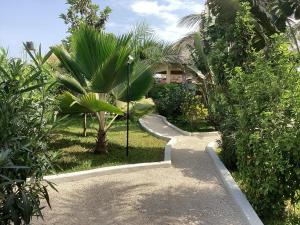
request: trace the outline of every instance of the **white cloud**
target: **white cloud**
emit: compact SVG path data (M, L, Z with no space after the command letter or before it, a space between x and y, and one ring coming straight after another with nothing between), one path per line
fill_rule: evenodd
M181 28L177 27L177 24L180 18L177 13L180 10L184 10L186 14L196 13L200 13L204 9L204 5L194 0L165 0L161 1L149 0L137 0L131 4L131 10L136 13L140 15L147 16L153 16L158 18L162 20L161 25L155 28L155 29L162 39L169 41L173 41L178 39L185 34L189 32L189 29Z

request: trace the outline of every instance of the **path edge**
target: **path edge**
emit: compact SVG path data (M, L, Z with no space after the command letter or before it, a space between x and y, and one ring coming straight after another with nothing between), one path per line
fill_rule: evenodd
M246 219L249 225L263 225L263 223L249 202L244 194L241 190L238 185L234 180L230 173L218 156L216 153L216 149L219 145L215 142L210 142L207 146L205 150L209 155L212 160L219 175L226 189L230 194L241 212Z
M172 137L172 138L164 136L164 135L160 133L155 131L150 128L144 123L143 118L140 118L138 121L141 127L147 132L158 138L168 141L168 142L165 147L164 156L164 163L169 162L169 163L171 167L171 153L173 146L174 145L175 145L177 141L176 137ZM162 118L164 117L159 115L158 115L154 115ZM150 115L152 115L151 113Z
M161 118L165 124L171 127L177 131L185 136L192 136L193 134L193 133L186 131L183 130L174 125L167 120L167 118L161 115L155 114L148 114L151 116L155 116Z

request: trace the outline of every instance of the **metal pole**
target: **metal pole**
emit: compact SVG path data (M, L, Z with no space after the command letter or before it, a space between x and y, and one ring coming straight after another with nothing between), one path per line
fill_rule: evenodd
M127 137L126 152L126 156L128 159L129 153L129 87L130 83L129 79L130 73L130 63L128 60L128 64L127 79L127 113L126 117L127 121Z
M130 95L130 77L131 69L131 65L134 60L134 58L130 55L129 55L127 64L128 68L127 73L127 117L126 115L127 123L127 135L126 152L126 156L128 159L129 153L129 111Z

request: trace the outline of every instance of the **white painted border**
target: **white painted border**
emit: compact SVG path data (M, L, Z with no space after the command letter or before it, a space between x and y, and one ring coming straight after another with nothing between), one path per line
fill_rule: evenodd
M166 117L156 114L150 114L151 116L155 116L161 118L165 124L166 124L174 129L185 136L192 136L192 133L190 132L185 131L181 129L169 122L166 118Z
M240 189L236 182L234 180L230 173L225 166L216 153L217 144L216 142L212 142L207 145L206 150L211 158L223 183L226 189L231 195L234 201L237 205L249 224L250 225L263 225L263 223L262 222L249 202L246 197Z
M82 179L93 177L95 176L108 175L120 173L124 173L137 171L141 169L162 168L166 168L171 166L171 161L164 161L162 162L144 163L136 164L132 164L116 166L106 167L88 170L75 172L61 174L55 175L45 176L44 179L50 181L57 183L67 182L72 181L76 181Z

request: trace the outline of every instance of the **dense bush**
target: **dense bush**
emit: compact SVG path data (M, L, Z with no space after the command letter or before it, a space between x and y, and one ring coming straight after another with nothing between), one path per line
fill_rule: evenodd
M149 97L153 98L155 102L157 110L161 115L168 117L176 117L182 115L182 111L181 106L184 101L186 92L186 90L184 86L180 84L156 84L149 93Z
M294 54L289 51L289 46L283 37L279 36L274 38L268 47L268 51L252 52L252 60L248 61L244 69L237 67L236 72L237 76L231 80L231 89L237 99L238 131L236 136L237 144L237 148L238 166L243 185L249 199L259 213L264 216L277 215L281 215L285 208L287 201L291 200L292 204L299 202L300 172L299 161L300 163L300 153L299 149L300 143L300 74L297 70L299 65Z
M200 95L196 95L193 93L186 93L184 100L181 106L182 115L181 117L183 122L188 123L192 131L195 128L200 125L200 123L206 120L208 116L208 109L204 106L202 97Z
M176 125L185 130L192 131L208 130L212 130L213 128L207 120L208 114L208 109L204 105L204 100L202 95L197 92L197 86L193 84L156 84L152 89L148 95L153 98L156 106L157 111L162 115L166 117L172 122Z
M49 196L46 187L52 184L43 180L43 175L51 168L50 159L46 154L47 147L46 142L51 126L48 121L51 120L51 96L48 91L50 86L51 75L49 71L42 66L47 58L35 57L35 65L27 65L20 60L15 59L9 60L3 55L1 56L5 59L1 61L0 70L0 139L0 224L5 225L16 224L14 225L26 224L30 224L32 216L42 216L40 203L41 199L45 199L49 203Z

